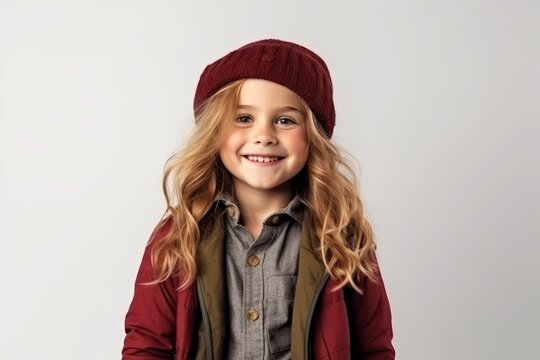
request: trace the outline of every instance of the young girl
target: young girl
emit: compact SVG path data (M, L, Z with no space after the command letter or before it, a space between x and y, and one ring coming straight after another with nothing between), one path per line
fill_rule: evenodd
M371 227L365 218L355 178L331 138L335 122L331 77L325 62L313 51L294 43L271 39L250 43L228 54L206 67L199 80L194 99L196 130L184 149L167 161L163 182L167 209L148 242L136 280L134 296L126 317L126 334L122 359L394 359L390 307L377 263Z

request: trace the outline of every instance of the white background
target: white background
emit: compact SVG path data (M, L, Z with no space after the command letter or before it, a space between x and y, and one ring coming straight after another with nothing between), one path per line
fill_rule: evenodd
M393 310L396 351L400 360L463 359L536 359L539 330L540 178L540 6L538 1L425 0L407 1L214 1L1 1L0 7L0 359L119 359L123 338L123 320L132 295L134 278L146 242L165 207L160 184L164 163L192 129L191 106L196 82L205 65L249 41L272 37L298 42L316 51L328 62L334 81L337 122L334 139L358 159L363 197L377 236L379 256Z

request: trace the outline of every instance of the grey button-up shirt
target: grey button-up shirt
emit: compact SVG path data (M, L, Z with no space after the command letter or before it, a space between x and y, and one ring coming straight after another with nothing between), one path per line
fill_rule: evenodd
M240 213L238 207L229 196L222 194L215 199L227 205L227 215L225 240L226 244L226 276L229 306L229 339L226 357L230 359L290 359L290 331L297 272L298 254L304 205L298 196L292 199L287 207L270 215L264 222L262 230L258 238L254 240L248 230L239 223Z

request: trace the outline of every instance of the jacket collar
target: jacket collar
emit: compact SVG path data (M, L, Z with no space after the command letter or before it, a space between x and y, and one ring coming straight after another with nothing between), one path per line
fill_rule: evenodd
M324 264L321 259L318 251L319 243L312 231L312 224L311 217L306 209L302 228L299 252L297 283L296 285L291 327L291 359L303 359L308 358L309 352L309 328L317 299L328 277Z
M210 344L213 359L222 359L225 347L225 342L227 338L228 308L225 284L223 279L224 267L224 216L217 206L213 211L214 215L206 218L201 227L201 238L197 250L197 289L199 296L203 301L201 305L208 315L210 335L210 339L205 339L207 344Z

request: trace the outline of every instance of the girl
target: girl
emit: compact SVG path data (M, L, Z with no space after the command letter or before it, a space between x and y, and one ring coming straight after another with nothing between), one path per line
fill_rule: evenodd
M331 140L335 119L331 78L325 62L311 50L294 43L272 39L250 43L228 54L206 67L199 80L194 99L196 130L184 149L168 160L162 184L168 207L148 242L136 280L134 296L126 317L126 334L122 359L394 359L390 309L382 278L378 269L371 227L365 218L354 175Z

